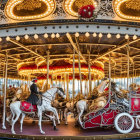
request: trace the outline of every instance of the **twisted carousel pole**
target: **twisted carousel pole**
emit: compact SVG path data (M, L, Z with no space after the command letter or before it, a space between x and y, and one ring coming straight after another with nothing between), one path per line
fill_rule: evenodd
M49 87L49 61L50 57L49 56L50 52L48 50L47 52L47 90Z
M5 123L6 113L6 100L7 86L7 72L8 60L8 56L6 51L5 64L5 73L4 86L4 99L3 103L4 101L3 108L3 115L2 128L5 129L6 129Z

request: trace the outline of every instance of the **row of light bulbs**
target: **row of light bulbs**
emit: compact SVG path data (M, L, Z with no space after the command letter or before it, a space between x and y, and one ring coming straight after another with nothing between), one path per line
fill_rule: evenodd
M101 33L98 34L96 33L91 34L94 36L92 37L97 37L98 36L100 38L104 37L103 36L103 34ZM52 33L51 36L51 38L56 38L54 37L59 38L60 36L61 35L57 33L57 34ZM34 34L34 38L37 39L39 38L38 34ZM75 34L75 37L79 37L80 35L77 31ZM111 38L112 36L109 32L107 35L107 38ZM44 34L44 38L48 38L49 35L46 33ZM29 35L26 34L24 37L25 39L29 39ZM86 32L85 35L87 37L91 36L90 35L90 33ZM125 39L129 39L129 35L127 33L125 36ZM118 39L122 36L119 34L117 34L116 37ZM18 36L16 36L16 40L19 41L20 39L20 37ZM138 38L137 37L135 34L133 37L134 40ZM9 41L10 39L9 35L8 37L7 35L6 40ZM0 43L2 40L2 38L0 38Z

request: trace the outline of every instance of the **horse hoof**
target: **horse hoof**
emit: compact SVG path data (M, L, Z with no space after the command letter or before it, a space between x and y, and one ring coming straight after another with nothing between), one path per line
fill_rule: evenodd
M16 134L15 131L12 131L12 134Z
M43 131L41 131L41 134L45 134L45 132Z
M6 129L6 126L2 126L2 129Z
M57 126L54 126L54 131L58 131L59 130L55 127Z

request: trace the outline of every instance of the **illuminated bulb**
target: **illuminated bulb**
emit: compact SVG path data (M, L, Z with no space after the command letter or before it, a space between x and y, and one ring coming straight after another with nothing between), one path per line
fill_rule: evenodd
M90 35L87 31L85 34L86 37L89 37Z
M44 38L48 38L48 34L45 33L44 36Z
M137 36L135 34L133 37L133 40L137 39Z
M38 39L38 35L36 33L34 36L35 39Z
M57 33L56 36L56 38L59 38L60 36L61 35Z
M2 40L2 38L0 38L0 43Z
M129 37L129 35L127 33L125 36L125 39L128 39Z
M9 41L10 39L9 35L8 37L7 35L6 40Z
M107 38L111 38L111 34L109 34L111 33L107 34Z
M16 40L19 41L20 39L19 35L18 37L17 35Z
M102 38L103 34L102 36L102 33L99 33L99 37Z
M26 40L27 39L30 37L27 35L24 36Z
M93 37L96 37L98 35L95 33L93 33Z
M75 34L76 37L79 37L79 33L77 31Z
M53 34L55 33L51 34L51 38L55 38L55 34Z
M117 34L116 37L118 40L120 38L120 34Z

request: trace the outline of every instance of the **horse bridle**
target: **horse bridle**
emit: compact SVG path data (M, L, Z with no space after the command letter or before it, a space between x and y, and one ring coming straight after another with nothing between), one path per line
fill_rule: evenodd
M51 100L45 96L44 95L40 95L43 97L49 100L50 100L51 103L52 101L52 100ZM47 94L48 92L51 98L52 96L53 101L54 101L54 95L53 97L47 90ZM57 88L56 94L57 92L57 91L60 89Z

